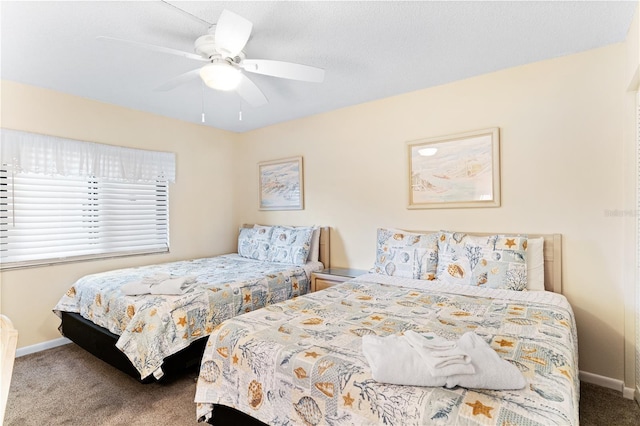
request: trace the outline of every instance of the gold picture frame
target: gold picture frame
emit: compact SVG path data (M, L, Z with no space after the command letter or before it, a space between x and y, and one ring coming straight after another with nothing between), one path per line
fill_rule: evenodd
M411 141L407 142L408 160L409 195L408 209L446 208L497 207L501 206L500 189L500 135L499 128L495 127L475 131Z
M303 164L302 156L262 162L258 163L259 187L259 210L300 210L304 209L304 197Z

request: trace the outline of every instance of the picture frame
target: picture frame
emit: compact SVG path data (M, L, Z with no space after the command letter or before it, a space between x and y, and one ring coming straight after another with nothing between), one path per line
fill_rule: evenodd
M408 209L448 208L497 207L501 206L500 185L500 132L498 127L490 128L444 136L411 141L407 142L408 160Z
M258 163L259 187L259 210L300 210L304 209L304 192L303 169L303 160L301 155L296 157L287 158L276 160L266 161Z

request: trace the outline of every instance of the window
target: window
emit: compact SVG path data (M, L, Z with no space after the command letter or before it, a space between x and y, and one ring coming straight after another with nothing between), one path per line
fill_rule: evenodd
M168 184L173 180L174 154L158 153L84 142L64 140L61 145L59 138L2 130L2 165L0 169L0 266L4 269L16 267L112 256L164 252L169 251L169 225Z

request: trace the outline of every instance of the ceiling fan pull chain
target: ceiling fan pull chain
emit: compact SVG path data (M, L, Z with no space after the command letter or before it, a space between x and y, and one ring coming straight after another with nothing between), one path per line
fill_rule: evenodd
M201 103L202 108L201 121L203 123L205 123L205 111L204 113L205 108L204 103L205 91L205 87L204 82L201 83L202 91L202 105Z

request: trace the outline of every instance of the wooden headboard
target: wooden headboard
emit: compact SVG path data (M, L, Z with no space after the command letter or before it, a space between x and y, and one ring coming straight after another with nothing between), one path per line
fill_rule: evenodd
M330 267L330 227L320 227L320 234L319 245L320 243L319 252L319 261L323 263L325 269ZM252 228L255 224L243 224L242 227L245 228Z
M544 278L545 290L557 293L562 294L562 238L561 234L528 234L522 233L530 238L535 238L542 237L544 240L543 250L544 260ZM487 236L494 235L497 233L475 233L465 232L466 234L474 236ZM430 233L435 231L410 231L408 232Z

